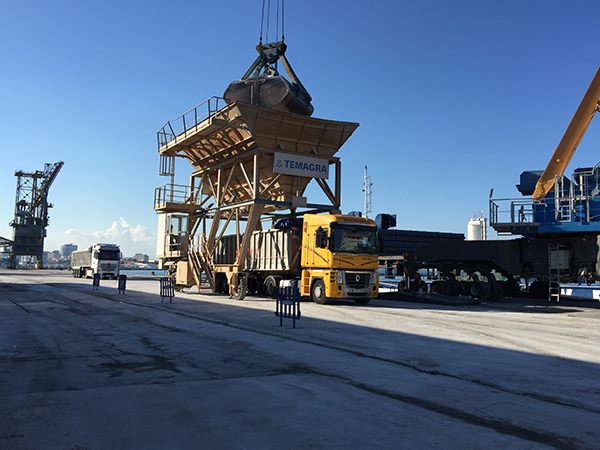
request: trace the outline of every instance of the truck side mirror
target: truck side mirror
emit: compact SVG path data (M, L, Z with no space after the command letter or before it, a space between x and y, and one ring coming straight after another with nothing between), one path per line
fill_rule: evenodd
M321 227L319 227L316 231L316 247L319 248L328 248L328 237L327 230L326 230Z

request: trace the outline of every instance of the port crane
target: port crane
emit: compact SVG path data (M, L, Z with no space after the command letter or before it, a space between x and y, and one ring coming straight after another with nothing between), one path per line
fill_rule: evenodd
M490 225L501 235L521 235L515 239L476 241L463 241L442 236L421 236L417 238L419 246L415 248L410 232L379 233L385 250L395 249L394 254L399 254L395 246L404 250L402 261L409 279L416 281L418 268L436 268L445 279L434 287L441 292L449 292L453 295L460 291L454 274L478 273L478 279L470 278L466 287L473 298L491 301L516 293L517 287L514 279L526 279L531 296L559 301L561 294L561 283L591 283L600 278L600 165L575 169L570 179L563 174L600 105L600 69L598 69L571 121L544 171L524 171L516 188L527 198L513 199L490 199Z
M526 171L521 174L518 189L523 196L532 196L528 199L490 199L490 224L500 234L518 234L530 238L593 234L600 232L600 163L593 167L577 168L569 179L564 172L600 105L600 67L596 73L581 102L544 171Z
M543 200L546 196L554 187L556 177L562 177L570 161L594 116L600 106L600 67L594 77L572 119L548 164L542 175L536 184L535 190L532 196L534 200L538 201Z
M14 220L8 224L13 228L13 241L11 257L9 268L16 268L17 256L36 256L36 267L41 269L43 260L43 245L49 220L48 209L54 206L48 200L48 193L50 188L64 164L63 160L53 164L46 163L43 171L25 172L20 170L15 173L17 184Z

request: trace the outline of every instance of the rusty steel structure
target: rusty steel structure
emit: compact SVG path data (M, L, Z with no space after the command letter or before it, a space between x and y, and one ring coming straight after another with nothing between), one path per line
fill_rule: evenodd
M248 253L251 233L260 228L263 220L299 216L307 212L340 212L341 196L341 162L335 154L357 128L357 123L319 119L235 101L228 104L223 99L213 97L166 124L158 132L159 174L171 178L170 182L155 189L154 209L159 213L159 239L156 256L175 274L178 286L209 285L214 291L216 273L226 275L230 293L237 298L245 297L246 281L243 266ZM233 264L215 264L213 257L219 242L227 230L236 232L236 246ZM188 184L175 184L175 159L185 159L192 165L192 173ZM313 176L324 195L324 203L310 203L303 194ZM303 164L321 171L314 176L298 175L293 168ZM304 161L291 168L288 159Z
M36 267L41 268L43 260L43 246L46 235L46 229L49 223L48 209L54 206L47 200L50 187L64 164L64 162L60 161L53 164L46 163L43 171L26 172L22 171L16 171L17 183L14 219L9 224L13 229L13 240L11 258L9 267L16 268L17 256L31 256L36 258Z

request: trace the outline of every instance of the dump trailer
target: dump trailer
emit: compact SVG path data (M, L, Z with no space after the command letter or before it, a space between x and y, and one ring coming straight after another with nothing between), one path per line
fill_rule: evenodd
M119 246L115 244L108 244L99 243L91 245L87 250L76 251L71 254L71 265L73 272L73 276L79 278L91 278L96 274L100 274L102 278L111 278L115 279L119 276L121 254Z
M291 221L286 226L267 230L255 231L250 238L250 249L241 275L246 280L248 293L258 292L274 298L279 286L298 285L302 297L309 297L318 304L326 304L332 299L351 299L360 304L366 304L378 294L377 251L377 229L374 220L353 216L326 214L305 214L302 221L296 224ZM230 265L236 258L236 235L222 237L214 256L215 267ZM215 284L217 292L229 293L231 284L225 272L215 272Z

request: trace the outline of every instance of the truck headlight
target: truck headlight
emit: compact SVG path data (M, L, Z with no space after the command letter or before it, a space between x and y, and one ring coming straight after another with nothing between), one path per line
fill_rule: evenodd
M337 284L343 284L343 277L344 271L339 270L338 272L337 270L337 278L336 280Z
M371 283L372 285L376 285L378 282L378 275L379 275L377 271L373 271L371 274Z

